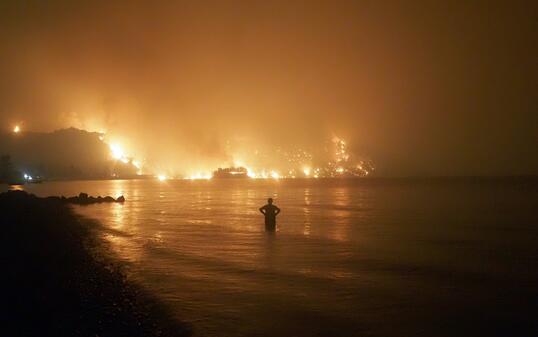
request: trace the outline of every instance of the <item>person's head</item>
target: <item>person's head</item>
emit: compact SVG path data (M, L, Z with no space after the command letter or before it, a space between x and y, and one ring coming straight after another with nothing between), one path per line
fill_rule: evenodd
M268 204L272 204L273 203L273 199L272 198L268 198L267 200Z

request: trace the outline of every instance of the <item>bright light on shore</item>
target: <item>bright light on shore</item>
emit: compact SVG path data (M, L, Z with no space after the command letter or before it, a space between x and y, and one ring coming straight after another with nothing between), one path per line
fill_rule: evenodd
M249 168L245 168L247 169L247 176L251 178L257 178L257 174L250 169Z
M16 125L13 130L14 133L20 133L21 129L19 125Z
M157 178L159 181L163 181L167 180L167 177L164 175L158 175Z
M186 179L191 180L208 180L212 178L213 177L212 174L208 173L197 173L187 177Z
M119 144L111 144L109 145L113 158L114 158L119 160L125 157L125 154L122 148Z

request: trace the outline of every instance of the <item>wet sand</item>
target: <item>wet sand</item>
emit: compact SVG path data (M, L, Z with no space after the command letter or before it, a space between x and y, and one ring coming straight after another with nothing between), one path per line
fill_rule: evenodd
M73 214L69 206L54 198L38 198L21 190L0 194L1 230L2 293L1 315L4 323L0 327L0 335L5 336L163 336L190 336L190 328L171 313L166 306L135 283L129 280L123 271L121 263L117 262L98 235L98 223L87 221Z

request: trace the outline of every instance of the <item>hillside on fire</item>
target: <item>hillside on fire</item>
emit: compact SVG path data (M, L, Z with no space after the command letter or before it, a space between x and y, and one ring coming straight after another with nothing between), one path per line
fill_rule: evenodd
M101 134L96 132L89 132L73 128L56 130L50 133L40 132L24 132L0 133L0 154L10 169L6 174L11 181L31 177L42 177L46 179L84 179L127 178L136 176L138 170L128 159L120 160L111 156L109 146L103 142Z

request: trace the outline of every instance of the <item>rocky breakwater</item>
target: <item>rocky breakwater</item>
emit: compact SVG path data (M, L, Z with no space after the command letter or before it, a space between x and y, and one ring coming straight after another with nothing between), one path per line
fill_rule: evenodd
M81 193L78 196L68 197L63 196L59 197L53 196L46 199L54 199L59 200L65 203L81 205L86 205L100 203L124 203L126 200L123 195L117 198L116 199L110 196L106 196L104 197L100 196L94 197L95 196L90 196L86 193Z

